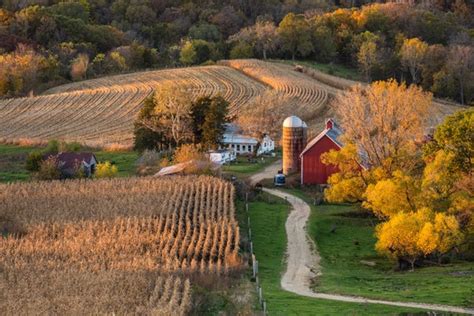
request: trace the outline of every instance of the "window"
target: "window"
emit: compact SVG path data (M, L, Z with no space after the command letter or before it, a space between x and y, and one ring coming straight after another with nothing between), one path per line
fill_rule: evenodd
M252 151L252 147L250 144L248 147L248 151L251 152Z
M240 145L239 144L235 145L237 146L237 151L240 151Z

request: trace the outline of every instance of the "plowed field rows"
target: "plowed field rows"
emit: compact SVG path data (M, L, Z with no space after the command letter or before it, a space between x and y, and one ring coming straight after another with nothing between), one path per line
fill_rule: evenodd
M130 147L133 142L133 123L144 99L148 95L161 84L171 82L184 88L191 92L193 96L222 94L231 104L231 114L238 114L239 108L253 98L268 89L275 89L290 97L288 107L304 107L304 113L311 113L308 123L314 130L319 130L325 118L335 113L329 104L329 96L333 96L353 84L349 81L325 74L323 75L314 70L301 72L295 71L294 67L288 64L267 62L256 60L230 60L220 62L220 65L141 72L106 77L63 85L46 91L44 95L35 97L0 100L0 142L44 142L54 138L69 141L76 141L97 147L121 146ZM457 105L434 100L430 125L434 126L446 115L458 109Z
M222 94L231 104L231 112L235 113L238 107L265 90L265 86L230 68L221 66L201 67L142 72L108 77L64 85L49 90L43 95L35 97L0 100L0 141L19 141L23 139L39 142L54 138L81 142L92 146L105 147L117 144L129 147L133 141L133 124L135 116L139 110L143 100L147 96L157 87L164 82L172 82L185 88L191 92L193 96Z

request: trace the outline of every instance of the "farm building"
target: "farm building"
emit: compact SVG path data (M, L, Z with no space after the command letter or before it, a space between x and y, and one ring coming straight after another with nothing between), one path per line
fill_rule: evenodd
M283 125L282 143L283 153L283 174L288 175L292 173L300 171L300 155L303 150L306 143L307 127L306 123L302 121L299 117L295 116L290 116L284 120Z
M97 159L93 153L87 152L62 152L55 155L50 155L44 158L54 157L57 161L58 167L60 170L63 177L73 177L79 168L83 167L84 174L88 177L92 176L95 172L97 163Z
M275 147L274 141L266 134L260 142L254 137L246 136L239 133L239 129L233 124L227 124L225 133L224 133L222 141L222 145L223 149L228 149L233 151L237 154L242 155L249 155L254 153L258 156L264 154L269 153L273 151Z
M198 174L209 170L214 172L218 171L220 166L217 164L209 161L199 160L191 160L186 162L180 163L162 168L159 172L154 175L154 177L173 176L177 175L192 174Z
M331 150L340 150L343 145L339 139L342 134L342 131L333 119L327 119L325 129L308 143L300 155L301 163L301 184L327 184L328 177L339 170L334 166L324 164L321 160L321 155Z
M235 160L236 160L236 152L231 150L230 150L220 149L222 150L217 150L209 152L209 157L211 161L211 162L222 165L223 164L229 163Z

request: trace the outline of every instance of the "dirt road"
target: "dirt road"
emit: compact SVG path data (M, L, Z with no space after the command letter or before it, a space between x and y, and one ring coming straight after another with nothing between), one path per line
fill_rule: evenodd
M248 178L248 182L252 185L254 185L265 179L273 179L273 178L278 172L282 167L282 162L283 161L279 160L273 163L260 172L254 174Z
M281 283L282 288L288 291L304 296L330 300L358 303L378 304L431 310L474 315L474 309L452 306L406 302L392 301L369 299L362 297L332 294L318 293L313 292L310 287L311 280L322 273L319 263L320 257L317 251L317 247L312 240L307 234L306 230L306 226L310 213L310 206L301 199L289 193L280 190L264 188L265 192L287 200L293 206L285 224L288 242L287 251L287 268L282 278ZM250 178L253 184L257 183L264 179L273 177L275 168L280 165L276 163L264 169L261 173L255 175Z

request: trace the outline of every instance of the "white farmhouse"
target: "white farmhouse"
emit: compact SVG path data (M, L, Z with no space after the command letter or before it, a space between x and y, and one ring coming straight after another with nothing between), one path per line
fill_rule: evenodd
M243 135L238 132L238 128L232 124L228 124L222 140L222 147L229 150L233 151L237 154L242 155L247 155L252 154L256 152L257 156L262 154L269 153L273 151L275 147L274 141L267 135L259 142L256 138Z

